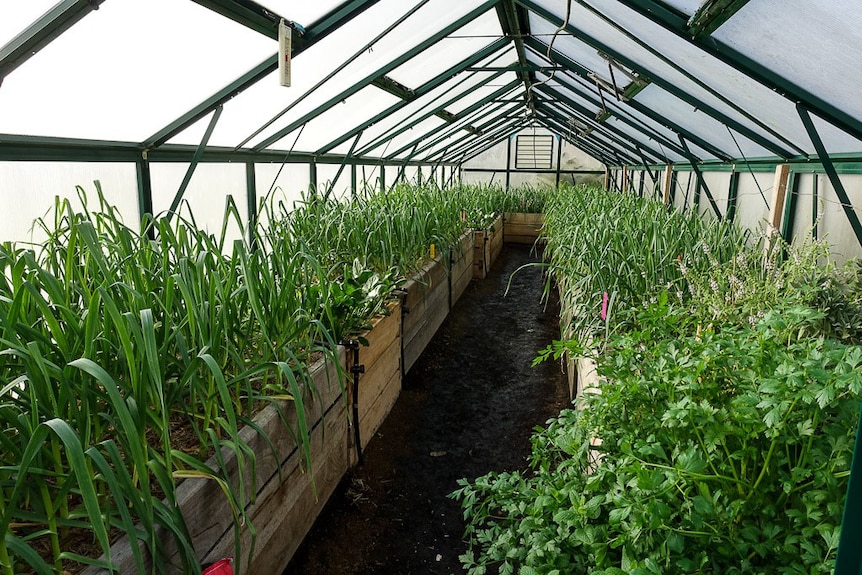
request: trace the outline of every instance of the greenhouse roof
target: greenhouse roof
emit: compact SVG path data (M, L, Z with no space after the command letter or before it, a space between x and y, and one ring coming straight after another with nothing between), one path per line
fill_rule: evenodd
M608 166L776 159L813 159L862 152L862 99L856 97L855 80L862 71L862 28L859 15L840 0L589 0L368 0L300 2L296 0L148 0L32 0L6 8L0 31L0 160L79 160L240 161L244 160L460 164L530 124L547 127ZM292 29L291 87L279 85L278 26L283 19Z

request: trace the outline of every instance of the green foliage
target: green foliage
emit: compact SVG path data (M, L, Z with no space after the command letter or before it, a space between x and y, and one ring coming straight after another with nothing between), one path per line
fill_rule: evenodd
M492 474L466 483L453 495L462 502L472 549L463 560L470 573L484 573L491 565L500 565L500 572L583 573L830 573L835 557L862 382L862 349L826 339L799 336L805 326L823 315L798 305L769 312L754 327L744 326L692 337L671 338L686 311L663 303L648 307L637 319L634 331L609 338L607 353L600 358L600 373L605 379L601 394L587 394L580 409L567 410L534 436L531 472Z

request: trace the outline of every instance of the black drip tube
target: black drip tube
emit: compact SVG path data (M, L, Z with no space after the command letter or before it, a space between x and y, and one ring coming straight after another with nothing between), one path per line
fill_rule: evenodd
M362 465L364 461L362 450L359 417L359 403L358 399L360 375L365 373L365 366L360 363L360 343L355 340L349 340L343 343L349 349L353 350L353 364L350 371L353 375L352 398L352 420L355 446L358 464Z

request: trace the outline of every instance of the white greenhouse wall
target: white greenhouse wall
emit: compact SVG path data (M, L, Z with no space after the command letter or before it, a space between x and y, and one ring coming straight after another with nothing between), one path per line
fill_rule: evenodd
M53 218L55 197L70 199L76 209L80 208L76 186L81 186L85 191L89 207L93 210L99 205L94 181L98 180L107 201L116 207L127 225L137 230L140 222L137 195L136 170L134 164L112 163L28 162L0 162L0 194L4 199L4 207L0 212L0 241L15 241L41 243L45 238L45 233L33 227L34 220L47 216Z
M197 226L220 238L228 197L232 197L245 228L247 219L246 176L244 164L199 164L196 169L184 194L177 213L184 218L193 217ZM151 167L152 192L154 213L158 216L166 212L179 189L188 168L187 164L173 164L153 163ZM225 236L226 246L230 245L232 241L243 238L243 233L234 216L230 219Z

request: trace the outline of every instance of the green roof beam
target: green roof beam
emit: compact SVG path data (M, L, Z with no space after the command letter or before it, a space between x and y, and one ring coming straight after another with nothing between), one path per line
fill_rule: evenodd
M677 134L682 134L690 141L696 144L723 161L732 161L732 156L700 137L635 100L630 100L626 104L646 116L669 129ZM555 50L551 50L551 58L554 62L567 67L575 74L587 80L589 70ZM544 44L534 39L527 39L526 42L540 52Z
M278 65L278 55L274 54L268 58L148 138L144 142L144 148L152 148L160 146L215 109L277 69ZM331 12L307 28L304 34L297 35L292 41L292 57L296 57L304 51L331 34L336 30L378 2L380 0L351 0Z
M492 43L436 76L419 87L408 96L404 95L401 102L396 103L379 113L362 124L343 134L336 139L319 148L318 153L325 153L343 143L361 131L396 112L417 98L424 96L467 68L479 61L496 53L504 48L507 43L501 39ZM452 121L448 118L449 113L442 108L434 112L447 121ZM366 145L359 151L360 155L373 148Z
M450 106L461 98L464 94L458 94L412 120L395 126L385 133L380 135L362 149L369 150L379 146L383 141L397 137L402 133L414 127L432 116L441 116L441 112L445 112L448 117L444 119L450 124L458 121L459 116L445 111L446 107ZM482 81L472 88L475 90L500 77L505 72L497 72Z
M54 6L29 26L0 48L0 86L6 76L91 12L98 9L105 0L63 0ZM6 10L12 9L6 6Z
M731 47L710 36L691 38L686 19L674 11L649 0L618 0L624 5L661 26L665 29L694 44L710 55L738 70L749 77L793 102L800 103L819 116L856 138L862 140L862 122L844 111L820 98Z
M487 105L491 100L511 92L515 87L519 85L519 82L513 81L490 94L478 102L473 104L455 116L454 121L447 124L443 124L435 129L420 136L387 156L387 158L391 158L400 154L412 147L414 143L422 141L442 130L449 128L457 129L453 124L469 116L469 115ZM474 135L481 135L481 131L475 128L467 131ZM420 153L425 149L419 149ZM457 127L459 130L464 128Z
M772 138L797 154L806 155L805 150L784 137L756 116L746 110L731 99L714 89L696 75L691 73L649 43L643 40L597 9L586 3L582 3L583 7L645 51L663 62L727 106L743 116ZM623 96L630 99L635 97L638 92L646 87L646 83L642 83L638 88L634 83L629 86L636 89L626 91ZM717 0L718 5L727 0ZM711 0L704 5L716 3ZM749 0L743 0L743 4Z
M590 35L569 23L565 27L566 31L590 46L608 55L616 61L646 77L654 84L711 117L715 120L736 131L780 157L789 159L793 154L766 137L731 118L710 105L661 77L646 70L636 62ZM516 0L554 25L562 25L563 21L553 13L537 5L531 0ZM731 157L725 153L724 157Z
M748 3L749 0L706 0L697 10L688 21L689 35L695 38L698 38L710 35L733 16L737 12Z
M381 77L385 75L424 51L455 31L459 29L492 7L496 0L488 0L466 14L411 48L350 87L289 124L253 147L256 150L261 150L270 146L292 132L303 124L321 114L336 104L348 98Z

